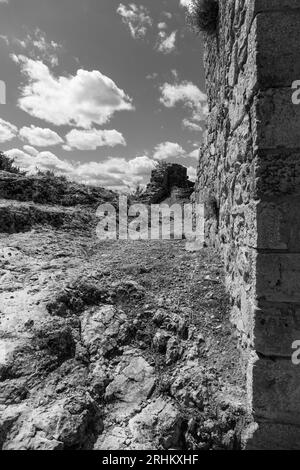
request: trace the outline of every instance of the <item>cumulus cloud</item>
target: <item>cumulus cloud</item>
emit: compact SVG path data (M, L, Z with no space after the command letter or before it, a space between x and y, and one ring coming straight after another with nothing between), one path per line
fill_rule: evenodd
M123 158L109 158L103 162L89 162L76 167L75 174L76 179L85 182L95 182L104 178L107 180L109 179L114 182L114 186L120 187L120 183L124 187L133 187L143 181L146 175L148 177L155 164L153 160L146 156L140 156L142 157L137 157L129 161Z
M50 129L46 128L35 127L33 124L31 127L24 127L20 130L19 135L21 139L26 141L33 146L42 147L53 146L64 143L63 139L57 134L57 133Z
M39 153L39 151L33 147L28 145L24 145L23 148L25 152L26 153L27 153L33 156L37 156Z
M22 40L16 37L0 36L0 40L1 39L6 42L7 45L11 46L12 50L16 53L12 55L17 59L17 54L19 54L21 49L23 54L26 54L26 56L34 60L39 60L47 64L51 67L58 65L59 61L59 55L63 49L61 45L56 42L52 40L48 40L45 33L38 28L36 28L32 33L28 33Z
M18 131L17 127L10 123L0 118L0 143L6 142L11 140L15 137L16 137Z
M197 148L188 155L189 157L194 158L197 160L199 159L199 149Z
M198 124L197 123L185 118L182 123L183 127L192 131L196 131L198 132L203 130L203 128Z
M4 35L0 35L0 39L5 42L7 46L11 43L10 42L8 38L8 36Z
M165 83L160 87L161 95L160 101L165 107L172 108L179 104L188 109L191 113L190 119L183 121L183 125L191 129L192 128L191 123L197 124L200 122L205 120L208 112L207 97L196 85L188 81L183 81L181 82L176 82L173 84Z
M164 22L159 22L157 26L158 26L158 29L163 30L163 29L167 29L167 24Z
M69 162L61 160L54 154L48 151L37 152L34 148L28 147L24 147L24 151L19 149L12 149L5 152L6 155L14 160L15 164L22 169L27 171L30 173L35 173L37 168L41 170L55 170L61 174L64 174L72 171L72 164Z
M167 54L173 52L176 48L176 39L177 31L172 31L169 35L164 31L160 31L159 34L159 41L157 46L157 50L165 54Z
M166 142L160 143L157 147L156 145L155 151L153 157L156 160L165 160L169 158L177 158L185 156L186 154L184 150L178 143L170 142Z
M127 160L124 158L114 158L110 157L102 162L97 162L77 163L66 161L47 151L40 152L32 146L24 146L23 150L17 149L12 149L6 152L6 155L13 159L16 165L30 173L34 173L39 169L43 171L51 170L58 174L65 175L71 180L87 184L109 187L113 189L121 189L132 188L141 183L146 179L148 179L151 171L155 167L155 162L147 156L142 156Z
M147 75L146 78L148 80L156 80L154 79L158 78L158 73L154 72L152 73Z
M80 150L95 150L99 147L107 146L109 147L113 147L117 145L121 145L125 146L126 142L122 134L115 130L98 130L94 129L88 130L80 130L74 129L66 135L67 148L66 146L65 150L70 150L74 148Z
M48 41L45 33L38 28L37 27L32 34L28 34L23 40L14 39L14 42L18 44L22 48L26 50L26 54L32 58L36 60L41 60L45 62L49 63L50 66L54 66L58 65L58 53L62 50L62 46L56 42L52 40Z
M180 0L180 2L179 2L181 7L188 8L186 9L191 10L193 6L193 0Z
M104 75L99 71L88 71L80 69L74 76L54 76L43 62L30 59L24 56L14 56L13 59L20 64L22 72L27 79L27 84L21 88L21 97L18 102L18 106L24 111L35 117L56 125L69 125L89 129L94 124L103 124L109 121L116 111L133 110L132 100L108 77Z
M190 180L192 181L196 181L197 176L197 172L196 168L195 168L191 166L192 167L188 167L187 174Z
M148 31L152 26L153 22L151 17L150 17L148 9L142 5L138 6L134 3L132 3L127 6L121 3L117 9L117 12L122 18L123 23L127 25L130 31L131 35L134 39L141 39L145 37Z

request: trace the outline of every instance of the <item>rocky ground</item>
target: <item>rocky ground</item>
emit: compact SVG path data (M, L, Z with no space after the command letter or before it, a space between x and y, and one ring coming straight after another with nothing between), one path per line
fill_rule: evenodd
M30 226L23 233L12 227L0 236L0 448L5 449L221 449L239 449L240 430L244 420L244 395L235 338L229 320L229 306L223 283L222 265L218 256L207 248L195 253L185 251L185 241L100 242L84 222L74 225ZM1 202L1 212L10 203Z

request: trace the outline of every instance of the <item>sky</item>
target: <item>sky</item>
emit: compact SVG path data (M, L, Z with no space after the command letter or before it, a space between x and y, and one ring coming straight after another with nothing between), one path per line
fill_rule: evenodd
M108 187L116 190L131 189L146 183L157 161L177 162L185 165L191 178L195 177L199 147L203 139L207 109L204 74L202 39L186 26L185 16L188 0L145 0L133 2L110 0L0 0L0 81L6 85L6 104L0 104L0 148L20 167L30 172L49 169L79 182Z

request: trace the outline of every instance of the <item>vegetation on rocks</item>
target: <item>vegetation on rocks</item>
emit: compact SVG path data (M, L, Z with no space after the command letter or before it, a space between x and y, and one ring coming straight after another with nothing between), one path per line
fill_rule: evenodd
M22 173L20 169L16 166L14 164L13 160L7 157L4 153L0 151L0 171L4 171L16 174L20 174Z
M216 31L218 19L219 9L218 0L195 0L192 4L191 8L188 14L188 22L197 33L203 32L208 34L212 34Z

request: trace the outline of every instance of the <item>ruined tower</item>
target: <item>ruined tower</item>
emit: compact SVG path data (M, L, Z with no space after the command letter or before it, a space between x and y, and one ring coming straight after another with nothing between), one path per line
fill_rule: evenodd
M224 254L227 287L232 298L232 320L238 332L241 354L243 358L245 380L247 384L248 407L253 423L244 432L245 447L268 449L300 449L300 366L292 363L293 342L300 339L300 107L292 103L292 83L300 78L300 0L219 0L219 17L216 31L205 38L205 63L209 113L206 143L200 157L196 195L198 202L205 202L207 242L220 248Z

